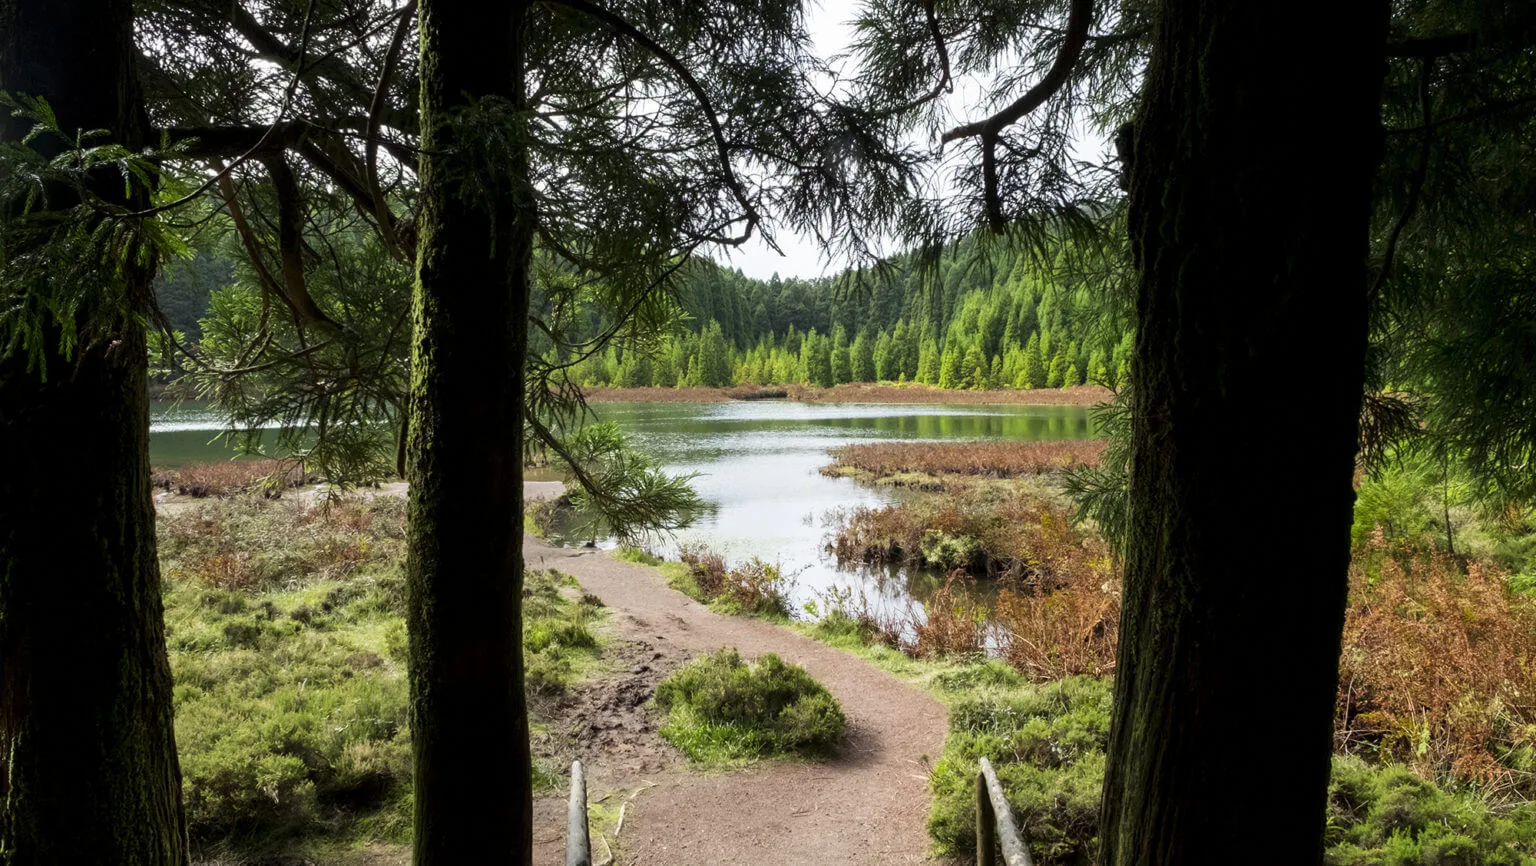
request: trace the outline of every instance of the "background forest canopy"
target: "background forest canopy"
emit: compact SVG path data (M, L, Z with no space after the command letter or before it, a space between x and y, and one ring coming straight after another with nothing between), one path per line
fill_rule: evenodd
M1112 385L1123 379L1129 358L1131 332L1107 321L1086 281L1045 273L1024 254L967 243L954 247L930 272L910 255L894 259L890 273L862 280L851 274L828 278L756 280L701 258L683 269L670 318L656 334L625 327L597 351L558 351L531 324L530 339L550 364L569 365L570 379L582 386L653 387L801 384L827 386L851 382L915 382L945 388L1054 388L1092 383ZM239 278L239 264L202 251L184 264L170 268L156 284L156 297L169 323L189 346L201 341L206 326L209 339L237 345L250 338L248 314L258 309L259 290ZM599 304L581 307L578 344L598 337L614 325ZM399 311L383 308L376 311L385 318Z

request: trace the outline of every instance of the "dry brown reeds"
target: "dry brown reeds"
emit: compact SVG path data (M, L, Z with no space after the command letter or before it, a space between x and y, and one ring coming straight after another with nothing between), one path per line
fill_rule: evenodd
M588 403L630 402L643 403L720 403L730 400L724 388L686 387L676 388L654 387L624 388L612 387L583 387L583 396Z
M735 386L725 391L725 396L731 399L748 401L774 399L783 399L788 397L788 391L781 387L766 387L748 383Z
M1024 491L1010 491L1001 497L990 499L949 494L935 495L879 508L859 507L844 513L842 526L829 539L828 548L842 563L899 564L944 570L961 568L976 576L1001 579L1017 587L1029 586L1047 591L1083 580L1075 572L1103 575L1110 569L1110 550L1102 538L1074 524L1066 508Z
M1488 790L1527 799L1536 798L1536 602L1510 590L1504 575L1476 561L1465 566L1442 554L1415 550L1389 550L1379 533L1356 554L1351 570L1351 601L1346 621L1335 729L1339 749L1390 758L1411 766L1422 775L1479 783Z
M302 464L291 460L265 459L251 459L195 464L174 468L156 468L151 471L151 487L197 498L226 496L258 490L269 494L318 482L318 477L305 471Z
M1049 592L1017 592L1005 589L999 593L993 617L1000 656L1033 681L1050 681L1081 674L1105 677L1114 673L1120 613L1120 582L1117 574L1099 574L1092 570L1076 570L1068 574L1071 583Z
M962 571L957 569L949 574L943 587L935 591L924 605L922 621L912 624L913 640L902 649L909 654L920 658L947 655L969 655L981 653L984 649L986 629L991 611L978 600L972 580Z
M1034 475L1086 466L1097 466L1107 443L1103 440L1061 440L1053 441L886 442L846 445L831 452L835 462L822 470L823 474L836 475L851 469L879 478L916 473L932 475L948 474L994 478L1010 478Z
M1491 566L1421 549L1390 546L1379 533L1355 551L1342 653L1335 730L1339 751L1406 764L1425 777L1474 785L1491 795L1523 800L1536 799L1536 600L1510 589L1507 577ZM1121 601L1121 577L1103 540L1071 524L1066 510L1021 492L990 501L952 494L924 495L884 508L851 510L828 545L840 560L965 568L970 574L1003 579L995 604L986 611L954 575L927 605L924 623L911 619L901 649L917 655L976 652L979 629L991 630L990 649L1032 680L1051 681L1078 674L1105 676L1114 674Z
M402 499L380 497L304 505L256 499L238 499L208 503L182 513L160 515L157 531L163 553L177 560L179 574L222 589L250 589L274 580L301 581L344 578L363 565L399 561L405 552L406 510Z
M733 567L727 565L723 557L702 545L682 545L679 551L679 560L688 567L690 575L698 591L696 597L705 602L721 602L729 609L755 615L790 616L790 591L794 580L784 575L778 566L754 557Z

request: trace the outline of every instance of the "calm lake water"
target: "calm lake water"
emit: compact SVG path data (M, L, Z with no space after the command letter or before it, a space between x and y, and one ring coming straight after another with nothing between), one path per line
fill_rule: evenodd
M841 571L823 551L830 516L839 508L883 504L891 495L817 473L829 461L828 450L850 443L897 440L1046 440L1086 438L1091 434L1087 408L1068 406L972 406L860 404L829 405L774 401L710 404L594 404L600 418L618 423L642 450L656 457L670 473L696 473L695 489L713 508L693 526L652 544L653 551L672 558L680 544L702 543L734 562L754 556L779 564L786 573L795 574L797 604L835 585L854 587L879 606L904 604L908 594L903 576ZM201 407L156 405L151 424L151 459L158 466L228 458L229 451L214 439L219 430L219 416Z

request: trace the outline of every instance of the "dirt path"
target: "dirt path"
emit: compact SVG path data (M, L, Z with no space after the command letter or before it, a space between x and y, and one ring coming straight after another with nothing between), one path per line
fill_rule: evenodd
M525 535L525 560L530 568L556 568L571 574L610 608L612 628L635 662L629 673L605 685L626 703L643 703L659 674L692 657L730 645L750 659L769 651L805 667L836 696L849 720L849 739L837 760L824 763L784 763L726 773L701 774L688 771L678 758L657 762L643 745L655 730L641 731L634 717L592 724L584 712L576 716L618 748L612 751L600 737L583 757L592 792L645 788L628 806L619 839L619 862L630 864L890 864L926 862L929 843L925 829L929 800L926 776L943 743L947 714L939 703L858 658L764 621L719 615L670 588L656 570L626 563L594 550L556 548ZM536 812L537 863L562 863L564 818L558 803L545 800ZM594 858L603 859L605 843L594 838Z

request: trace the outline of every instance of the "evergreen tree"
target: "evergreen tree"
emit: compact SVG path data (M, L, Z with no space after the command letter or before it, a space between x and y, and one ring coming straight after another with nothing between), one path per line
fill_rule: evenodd
M657 387L672 387L676 385L678 373L675 364L675 354L669 347L658 353L651 364L651 385Z
M875 379L879 381L892 381L899 377L898 364L892 364L892 339L889 332L882 331L875 342L872 358ZM892 375L894 371L898 375Z
M712 320L700 339L698 370L699 383L706 387L724 387L731 384L732 370L730 347L726 341L719 323Z
M870 340L866 332L860 331L849 349L850 371L850 381L861 382L871 382L877 380L874 357L875 341Z
M835 383L832 361L832 341L829 337L819 336L812 342L808 340L812 347L808 371L811 383L820 387L832 387Z
M26 117L0 111L0 154L5 200L0 200L0 409L0 447L17 458L0 479L0 860L11 866L112 863L172 866L189 862L180 775L172 724L172 683L164 639L160 577L149 483L146 321L157 249L149 223L104 217L103 211L136 212L148 206L150 189L137 153L151 142L138 89L131 6L126 0L0 0L0 91L47 100L45 116ZM63 159L78 172L55 176L35 162L11 163L24 147L43 160ZM76 145L106 154L120 146L123 162L91 165ZM35 191L21 172L46 176L42 201L22 202Z
M815 358L817 353L817 343L821 340L813 327L801 340L799 356L797 367L797 380L804 384L813 385L817 383Z
M841 384L851 381L852 375L848 341L846 331L842 325L838 324L834 327L831 348L830 364L831 370L831 380L833 384Z
M1059 354L1052 358L1048 372L1045 387L1052 388L1061 388L1066 384L1067 362L1065 355Z
M987 389L990 378L989 367L986 361L985 356L977 345L973 344L966 349L961 362L961 376L957 387L976 389Z
M952 338L946 340L941 356L939 367L939 376L937 384L939 388L950 389L963 387L965 378L963 367L963 358L958 339Z
M1220 862L1262 830L1264 845L1256 863L1321 863L1341 636L1348 585L1349 537L1367 322L1365 248L1380 135L1380 94L1389 5L1300 2L1279 5L1230 0L1168 0L1160 4L1144 104L1136 122L1130 172L1130 231L1138 274L1129 538L1101 835L1103 866ZM1254 787L1254 742L1264 742L1265 784ZM1285 557L1252 555L1275 545L1280 532L1287 541ZM1274 423L1281 416L1306 418L1304 432ZM1261 480L1252 478L1254 453L1267 454ZM1317 128L1332 132L1328 149L1313 144ZM1307 124L1276 125L1275 117L1304 117ZM1299 39L1312 47L1305 58L1292 49Z
M917 381L920 354L915 337L909 329L905 320L901 320L897 324L892 335L892 346L891 351L894 361L884 378L895 380Z
M1034 389L1047 387L1047 372L1041 348L1041 342L1038 334L1032 334L1025 348L1023 376L1023 387L1027 389Z
M937 343L933 338L924 338L921 343L919 354L919 362L914 381L926 384L934 385L938 383L940 374L940 355Z

